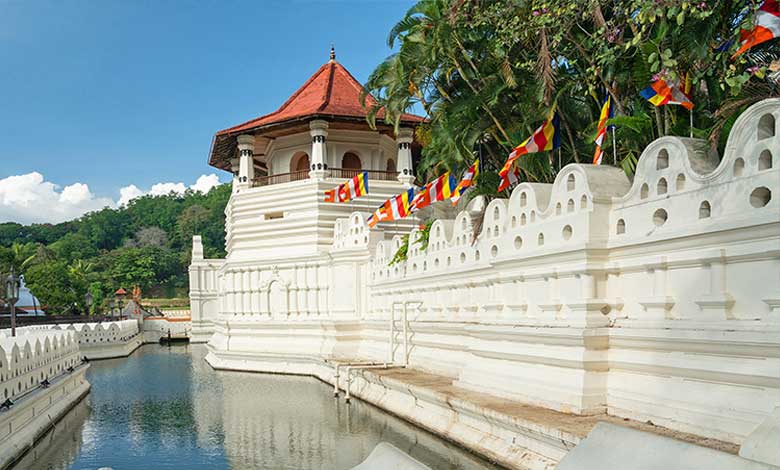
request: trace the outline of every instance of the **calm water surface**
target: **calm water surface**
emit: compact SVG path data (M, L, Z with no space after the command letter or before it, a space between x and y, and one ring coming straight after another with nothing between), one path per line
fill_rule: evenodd
M312 378L215 371L203 360L206 350L202 345L174 347L146 345L127 358L92 362L87 376L93 387L88 398L78 405L14 469L98 469L107 466L115 470L134 469L348 469L362 461L380 441L389 442L435 469L489 469L491 465L460 449L358 400L347 406L342 399L335 400L329 387Z

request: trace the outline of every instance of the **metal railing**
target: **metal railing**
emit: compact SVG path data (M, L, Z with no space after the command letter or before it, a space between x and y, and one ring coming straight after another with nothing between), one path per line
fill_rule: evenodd
M115 321L120 319L119 316L89 315L47 315L43 316L16 316L16 327L55 324L85 323L92 322ZM0 329L10 328L10 317L4 316L0 318Z
M369 180L382 181L396 181L398 173L394 171L370 170L339 168L331 168L327 170L331 178L342 178L347 179L355 177L364 171L368 173ZM256 177L254 180L254 186L263 186L284 183L301 180L309 178L309 169L292 172Z
M284 183L306 179L309 177L309 169L292 172L258 177L254 179L255 186L263 186Z

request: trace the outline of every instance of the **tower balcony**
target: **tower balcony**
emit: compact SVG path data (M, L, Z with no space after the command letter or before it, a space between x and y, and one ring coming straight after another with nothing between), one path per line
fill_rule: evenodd
M398 172L394 171L376 170L368 170L344 168L331 168L328 170L330 178L350 179L358 175L363 172L367 172L369 180L378 181L397 181L398 177ZM295 181L304 180L309 178L309 169L291 172L261 176L254 178L253 183L253 187L265 186Z

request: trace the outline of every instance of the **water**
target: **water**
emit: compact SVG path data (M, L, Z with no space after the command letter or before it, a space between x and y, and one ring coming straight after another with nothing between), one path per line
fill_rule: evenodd
M201 345L170 347L146 345L127 358L92 362L87 376L93 387L87 398L77 405L14 469L96 469L109 467L115 470L136 469L348 469L364 460L378 442L389 442L435 469L485 469L494 467L461 449L358 400L346 405L342 399L335 400L328 386L312 378L232 372L213 371L203 359L207 350Z

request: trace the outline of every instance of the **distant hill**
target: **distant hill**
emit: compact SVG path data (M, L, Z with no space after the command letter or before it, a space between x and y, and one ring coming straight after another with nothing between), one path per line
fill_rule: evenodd
M191 237L195 234L203 235L205 254L210 257L225 256L224 210L230 195L231 184L224 184L214 188L206 194L189 190L183 195L143 196L118 209L108 208L87 214L76 220L55 224L22 225L17 223L0 223L0 273L5 277L11 267L24 274L29 286L51 313L84 311L84 295L90 290L95 300L93 311L106 307L109 296L120 286L126 289L138 284L147 296L175 297L186 296Z

